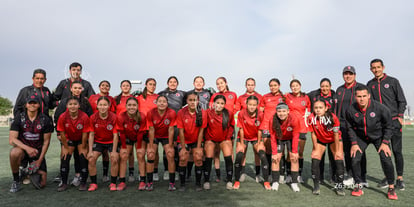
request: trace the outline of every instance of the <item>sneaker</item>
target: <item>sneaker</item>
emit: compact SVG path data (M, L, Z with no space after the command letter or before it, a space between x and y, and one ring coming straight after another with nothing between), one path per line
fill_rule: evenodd
M264 181L264 180L260 175L256 175L255 179L256 183L259 183Z
M138 190L142 191L146 189L146 183L142 181L139 183L139 185Z
M105 183L110 181L110 180L109 176L103 176L102 178L102 182Z
M313 189L312 193L315 195L320 195L320 188L319 183L315 183Z
M398 197L396 193L394 188L389 188L388 191L388 199L393 200L398 200Z
M168 191L175 191L176 190L175 183L169 183Z
M279 183L277 182L273 182L272 186L271 187L272 190L277 191L278 191L279 185Z
M366 181L364 181L360 183L364 188L368 188L369 186L368 182Z
M21 190L21 186L19 182L15 181L13 181L11 187L9 191L12 193L15 193Z
M300 183L304 183L304 181L302 177L303 176L298 176L297 181Z
M286 178L285 183L292 183L292 179L291 175L288 175Z
M180 185L180 188L177 190L180 192L185 192L186 190L186 186L184 185Z
M404 191L405 189L405 184L403 180L399 179L397 179L395 188L398 190Z
M66 191L68 187L68 185L67 184L63 184L59 187L58 187L57 191L60 192Z
M300 192L300 189L298 183L292 183L291 185L291 189L295 192Z
M109 186L110 191L116 191L117 189L117 187L115 183L111 183Z
M98 189L98 185L94 183L91 183L89 186L88 190L89 192L96 191Z
M210 182L206 182L203 184L203 188L206 190L210 190L211 189Z
M153 176L153 180L155 181L159 181L159 177L158 173L154 173Z
M335 188L336 194L339 196L345 196L346 193L345 192L344 188Z
M227 182L226 185L226 189L231 190L233 189L233 186L232 182Z
M246 178L247 175L244 173L242 173L239 180L240 182L244 182Z
M146 189L148 191L153 191L154 188L153 183L147 183L146 186L145 190Z
M354 188L351 194L353 196L359 197L363 195L364 193L362 189L362 186L358 186Z
M25 176L22 181L22 183L26 185L31 183L29 174L28 176Z
M197 184L195 190L197 192L199 192L203 190L202 186L200 185L202 184Z
M270 182L264 182L264 186L265 190L271 190L272 188L270 184Z
M164 171L163 178L163 180L169 180L169 172L168 171Z
M81 191L86 191L87 189L86 183L84 184L80 184L78 190Z
M37 173L35 173L30 176L31 182L36 189L41 189L41 183L40 185L41 175Z
M132 175L131 174L128 178L128 182L132 183L133 182L135 181L135 177Z
M235 181L233 188L233 189L238 190L240 187L240 182L239 181Z
M279 183L281 184L285 184L286 183L285 180L285 176L283 175L282 174L279 178Z
M125 190L127 186L125 182L121 182L120 185L119 183L116 189L117 191L121 191Z
M61 182L62 178L61 180L61 174L60 173L54 178L53 182L57 183Z
M386 178L385 178L379 183L378 183L377 187L382 188L387 188L388 187L388 183Z
M81 178L79 177L81 176L75 176L72 181L71 184L71 185L76 186L76 187L80 185Z
M353 186L354 184L354 179L352 177L348 177L350 178L344 180L343 183L345 186Z

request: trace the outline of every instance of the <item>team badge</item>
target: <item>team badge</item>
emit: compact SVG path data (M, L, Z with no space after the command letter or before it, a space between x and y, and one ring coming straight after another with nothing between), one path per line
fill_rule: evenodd
M165 119L164 122L165 125L169 125L170 124L170 120L169 119Z
M260 126L260 121L258 120L255 121L255 126L258 126L256 127Z
M229 95L228 97L229 99L233 99L234 98L233 95Z
M206 94L204 94L203 97L206 98L209 96Z
M359 117L359 113L355 113L355 117Z
M292 127L287 127L286 131L287 130L288 131L292 131L293 130Z
M178 93L176 93L176 97L180 97L180 94Z
M69 126L68 122L67 124L66 122L65 127L68 128Z
M374 86L373 84L372 89L375 89L375 85Z
M39 131L42 127L39 123L36 127Z
M185 119L184 122L187 123L188 123L188 119Z
M304 106L306 105L306 102L305 101L301 101L301 105Z
M95 128L98 128L100 126L97 124L95 124Z
M23 128L27 128L27 125L25 124L24 123Z
M268 101L269 102L272 100L269 98Z
M332 103L333 103L332 99L330 99L329 102Z
M140 127L137 123L135 126L134 124L134 130L137 130L135 131L139 130Z
M107 126L107 130L112 130L113 128L112 124L108 124Z
M377 115L373 112L371 112L370 115L370 117L375 117Z
M76 128L79 130L83 129L83 125L82 124L78 124Z
M280 98L278 99L279 103L283 102L283 100L284 99Z
M338 95L341 95L341 92L338 92Z
M389 88L389 84L385 84L384 87L385 88Z
M244 123L247 123L246 119L245 121L244 119Z
M124 124L124 128L127 128L128 125L126 124Z
M214 121L215 120L211 119L210 122L213 123Z

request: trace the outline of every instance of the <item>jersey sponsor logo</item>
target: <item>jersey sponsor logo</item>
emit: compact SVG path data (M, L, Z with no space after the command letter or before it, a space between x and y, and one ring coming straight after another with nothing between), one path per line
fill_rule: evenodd
M292 131L294 129L291 127L287 127L286 131L287 130L288 131Z
M31 141L35 141L40 140L40 134L37 134L29 132L24 132L23 135L25 139L26 140Z
M79 123L79 124L75 127L79 130L83 129L83 125Z
M359 117L359 113L355 113L355 117Z
M180 94L178 93L174 94L177 96L175 97L180 97Z
M370 115L370 117L375 117L376 116L375 112L371 112Z
M229 95L228 97L229 99L233 99L234 98L233 95Z
M385 84L384 87L385 88L389 88L389 84Z
M113 125L112 124L108 124L106 128L108 129L106 130L112 130L113 129Z
M43 129L41 128L43 127L39 124L35 127L39 130Z
M134 130L137 130L135 131L139 130L140 126L139 124L135 124L134 126Z
M270 102L272 100L270 98L266 101Z
M169 125L170 124L170 120L169 119L165 119L164 122L165 125Z
M304 106L306 105L306 102L305 101L301 101L301 105Z

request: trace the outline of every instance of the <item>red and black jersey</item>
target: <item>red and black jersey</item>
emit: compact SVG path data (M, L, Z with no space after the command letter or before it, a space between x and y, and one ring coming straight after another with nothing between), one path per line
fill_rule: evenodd
M311 111L313 112L314 109L313 108L314 103L318 100L324 101L331 112L336 114L336 107L338 100L335 91L331 90L328 95L324 95L322 94L320 89L316 89L318 90L311 91L311 92L306 95L308 95L311 102Z
M345 84L340 86L336 91L337 96L338 100L338 104L336 105L337 109L336 110L336 114L340 121L343 125L344 126L346 118L345 119L346 113L346 112L351 105L356 102L355 95L355 89L359 86L364 84L359 83L355 81L354 83L348 86Z
M150 110L147 115L147 123L148 127L154 127L155 131L154 136L154 138L169 138L169 127L171 126L175 126L176 124L176 114L174 110L169 108L167 108L167 109L162 116L158 113L158 108L153 108L155 109Z
M128 116L127 112L126 111L121 113L121 114L117 116L117 131L119 132L122 148L126 148L126 138L127 138L132 141L142 140L143 135L146 131L147 130L146 125L147 121L146 117L144 113L140 112L140 115L141 119L139 123L134 119Z
M403 118L407 103L401 86L399 82L396 78L385 75L380 79L375 78L369 81L367 85L370 90L371 96L372 99L378 101L388 107L391 111L391 115L394 119L400 117L398 118Z
M225 107L228 111L230 111L234 114L236 112L235 109L235 105L237 101L237 97L236 93L229 91L225 91L227 92L218 92L212 95L211 99L210 100L210 108L212 108L213 107L214 99L217 95L222 95L226 98L226 102Z
M151 110L155 108L157 108L156 101L156 100L159 95L154 93L155 94L147 94L147 95L146 99L144 99L143 95L138 96L137 98L139 106L139 111L142 112L147 115L147 113Z
M103 144L112 144L113 142L113 134L116 134L117 132L116 128L117 120L116 114L112 112L108 112L108 115L106 119L104 119L100 118L99 113L99 112L93 114L90 118L91 126L92 131L95 133L94 138L94 142L97 142Z
M131 95L125 96L122 95L119 102L120 103L116 103L116 115L122 114L121 113L126 111L126 104L127 100L131 97L135 97L134 96L130 94ZM114 96L115 102L117 97L115 97Z
M198 94L199 100L199 104L203 110L207 110L209 107L209 103L212 95L210 91L206 89L203 88L202 91L198 92L197 93L194 89L187 92L186 97L191 93L194 92ZM186 101L187 99L188 98L183 99Z
M258 131L264 117L264 113L259 110L257 110L257 112L255 116L254 117L250 116L247 110L248 109L244 109L239 112L238 116L237 125L238 127L243 129L244 135L244 139L247 141L256 141L258 138Z
M305 116L306 111L310 112L310 107L311 105L310 100L308 96L304 94L305 95L296 96L291 93L287 93L286 95L285 93L285 101L286 103L289 107L290 114L295 115L300 122L301 126L300 127L300 133L306 133L307 131L307 127L305 123L306 123Z
M66 135L67 140L76 141L82 140L82 133L86 133L91 131L90 122L89 118L87 114L80 110L78 110L78 115L76 119L72 119L69 111L64 112L60 117L57 124L57 131L61 132L65 132L65 137Z
M223 130L223 125L222 127L223 119L223 113L217 115L214 109L210 109L208 110L207 111L207 126L205 134L205 139L207 140L211 140L216 142L220 142L226 140L231 140L231 138L233 134L235 122L233 113L232 111L228 111L229 115L229 121L226 129Z
M92 108L94 114L95 113L98 111L97 107L97 103L98 99L102 96L99 94L94 94L89 97L89 102ZM107 95L109 96L105 96L109 99L111 105L110 107L110 111L115 113L116 111L116 104L115 99L111 96Z
M18 139L24 144L31 147L41 151L43 145L44 139L44 133L53 133L53 125L51 119L47 116L42 113L38 113L37 117L31 122L25 111L16 116L10 127L10 131L18 131Z
M336 115L332 113L332 120L329 120L326 116L320 117L316 116L313 112L308 118L307 123L311 132L314 132L318 140L323 143L331 143L335 141L334 138L334 133L338 133L339 139L341 139L340 123L339 120ZM326 125L332 124L333 122L333 127L329 127Z
M54 109L57 105L54 95L52 95L50 91L47 87L37 88L33 86L35 85L31 85L25 87L21 89L18 95L14 105L13 114L15 117L21 115L19 114L25 111L25 107L26 101L28 97L33 96L37 97L40 102L40 111L47 116L49 116L49 109Z
M273 128L273 116L271 120L270 118L269 124L270 128L269 131L271 136L271 140L272 154L277 154L277 140L292 140L292 152L297 154L298 150L298 146L300 130L300 122L296 117L296 116L289 114L287 119L282 123L281 124L281 128L283 136L282 137L278 137L276 132Z
M276 111L276 107L279 103L284 102L284 99L283 94L279 93L274 94L270 93L264 95L263 96L259 104L260 109L261 108L264 108L264 118L263 123L262 121L263 126L261 129L265 130L269 130L270 127L268 126L270 119L272 119Z
M196 113L192 114L190 112L188 108L189 107L185 107L179 111L177 115L176 124L177 122L177 128L182 129L184 129L184 133L185 141L186 144L196 143L198 141L198 137L200 129L201 128L206 128L207 126L207 113L204 109L197 113L202 113L202 125L199 127L196 126ZM181 142L180 139L177 139L177 142Z
M177 112L186 104L185 95L187 94L183 91L179 90L172 91L167 88L167 89L164 90L158 93L159 95L163 95L167 97L168 101L168 107L172 109Z
M69 98L72 94L70 90L72 85L72 79L70 78L66 78L68 79L61 80L56 88L55 92L54 93L54 97L55 97L57 101L62 100L66 98ZM86 80L82 79L80 79L76 81L79 81L81 84L83 89L81 93L81 96L89 98L91 95L95 94L95 92L90 82Z
M238 97L236 104L235 109L236 112L246 108L247 106L246 101L248 97L252 95L258 98L258 103L260 103L261 98L262 100L262 95L256 92L252 93L254 94L248 94L246 93Z

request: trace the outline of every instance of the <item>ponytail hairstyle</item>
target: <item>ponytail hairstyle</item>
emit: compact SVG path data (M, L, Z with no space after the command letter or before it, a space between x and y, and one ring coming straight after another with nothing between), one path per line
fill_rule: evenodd
M143 89L142 95L144 98L145 100L147 97L147 87L145 86L144 91ZM146 78L145 85L146 85L149 83L147 82L154 81L156 85L156 80L153 78L148 78L147 80Z
M259 100L256 96L250 95L246 100L246 104L247 104L249 100L254 100L258 103L256 104L259 104ZM258 117L258 109L256 106L256 109L254 113L256 114L255 117L255 124L256 124L258 120L257 121Z
M290 84L290 88L293 83L298 83L301 87L301 83L298 79L295 79L291 80ZM300 96L305 96L306 94L301 91L300 92Z
M281 90L280 89L280 84L281 86L279 79L275 78L273 78L269 81L268 85L269 83L269 87L271 82L276 82L279 86L279 91L276 93L279 93L282 97L282 101L285 102L286 98L287 97L283 96L283 94Z
M135 114L133 114L133 119L138 123L142 122L141 121L141 116L139 110L138 108ZM134 97L129 97L126 102L126 104L131 100L137 103L138 105L138 102L136 98Z
M202 117L202 110L200 105L198 101L198 103L196 107L195 114L196 112L196 125L197 127L201 127L203 122ZM199 100L198 94L195 92L189 92L191 93L187 94L187 98L191 95L195 95L197 100Z
M115 99L117 105L121 103L120 102L122 97L122 90L121 92ZM126 82L130 85L131 89L132 87L132 85L130 81L128 80L125 80L121 81L120 85L121 87L123 83Z
M279 117L278 118L277 113L276 111L273 117L273 125L272 127L273 129L276 133L278 138L282 138L283 137L283 133L281 127L281 121ZM277 105L276 110L279 109L289 109L288 105L285 103L282 102Z
M226 78L224 77L219 77L219 79L218 77L216 81L220 79L222 79L226 84L226 90L229 91L229 87L228 87Z
M176 76L170 76L167 80L167 84L168 85L168 84L171 79L175 79L177 82L177 86L179 83L179 82ZM167 90L169 90L169 87L167 86L166 91Z
M222 112L223 116L222 121L222 129L225 130L228 128L229 122L229 111L224 107ZM217 95L214 99L213 101L215 102L215 101L219 99L223 99L224 101L225 104L226 102L226 100L225 96L221 95Z
M328 109L325 113L324 118L325 116L325 119L329 120L328 124L326 124L327 129L328 128L332 128L335 125L333 117L333 115L330 109ZM317 99L314 103L318 102L322 102L326 109L327 106L326 101L325 101L321 99ZM315 112L314 113L313 111L314 115L316 115Z

